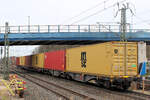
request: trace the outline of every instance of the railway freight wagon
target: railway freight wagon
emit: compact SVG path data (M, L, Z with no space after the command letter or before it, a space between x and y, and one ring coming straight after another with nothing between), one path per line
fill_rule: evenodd
M66 71L65 70L65 63L66 65L65 56L65 50L58 50L60 51L56 51L48 52L44 53L44 57L45 55L44 60L44 70L51 73L51 74L59 76L63 73L62 72Z
M11 63L13 65L17 64L16 63L16 57L12 56L14 57L10 57Z
M39 54L31 55L29 59L29 57L24 57L16 58L20 61L16 60L19 64L21 67L32 65L26 69L33 69L37 71L41 70L47 73L47 72L55 76L60 76L68 79L72 79L84 82L94 81L97 84L103 85L108 88L112 86L118 87L123 89L127 89L130 85L131 82L139 76L140 71L142 68L140 67L139 69L139 65L146 59L146 54L143 48L145 44L136 42L108 42L104 43L92 45L91 45L74 48L63 50L56 51L43 53Z
M19 57L16 57L16 66L19 66L20 62Z
M25 66L25 56L21 56L20 58L19 56L19 65L21 66Z
M32 65L32 56L25 56L25 67L31 67Z
M38 70L42 69L43 71L44 65L44 53L42 53L38 54L32 55L32 67L36 69L40 69Z
M104 84L104 86L108 87L108 88L114 85L120 88L126 89L129 87L132 80L137 77L138 73L138 47L137 42L106 42L108 43L103 43L99 44L86 46L69 49L66 50L66 72L69 72L69 76L73 78L74 79L82 81L88 81L95 80L96 83L100 84Z

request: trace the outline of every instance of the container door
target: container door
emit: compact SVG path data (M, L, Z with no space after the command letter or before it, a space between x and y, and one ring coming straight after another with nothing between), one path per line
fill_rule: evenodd
M125 63L126 67L126 73L124 73L128 76L133 76L137 75L137 71L138 63L137 65L138 61L138 55L137 57L138 53L137 47L138 49L137 43L129 43L127 44L126 45L126 65Z
M124 45L123 44L118 42L119 43L113 43L112 46L112 50L113 48L112 53L112 75L123 76L124 74L124 69L125 71L124 64Z
M130 76L137 75L137 43L129 42L124 43L122 42L117 42L119 43L114 43L113 46L113 62L112 73L113 75L122 76Z

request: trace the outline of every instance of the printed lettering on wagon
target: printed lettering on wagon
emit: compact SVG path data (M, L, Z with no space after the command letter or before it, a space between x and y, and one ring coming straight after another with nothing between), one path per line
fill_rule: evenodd
M81 67L85 68L86 66L87 59L86 58L86 52L81 52Z

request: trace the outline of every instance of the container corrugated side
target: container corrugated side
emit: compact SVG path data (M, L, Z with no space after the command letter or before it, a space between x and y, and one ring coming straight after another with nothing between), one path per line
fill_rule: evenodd
M65 50L63 50L59 51L47 52L43 55L45 55L44 68L47 69L55 70L64 71L65 69Z
M20 65L23 66L25 65L25 56L21 56L23 57L20 57Z
M111 63L111 56L106 52L110 52L111 51L110 48L111 50L110 46L107 50L106 44L109 45L111 44L109 43L104 43L100 44L86 46L83 46L75 48L67 49L66 52L66 70L70 72L84 73L99 75L111 75L111 67L109 66L113 65Z
M32 55L31 58L32 56L32 67L36 67L36 55Z
M103 76L115 76L119 77L126 76L132 76L137 75L137 43L131 42L105 42L107 43L102 43L94 45L84 46L76 48L67 49L66 52L66 70L70 72L74 72L91 74L94 75L92 74Z
M32 66L34 67L43 68L44 66L44 53L39 53L41 54L32 55Z
M17 66L21 64L20 63L19 57L16 57L16 64Z
M137 48L138 50L137 42L112 42L112 50L113 48L112 52L113 50L112 56L113 54L112 59L112 65L113 63L112 70L112 75L125 76L135 76L137 75L138 61L138 55L137 50L138 52Z
M25 66L30 67L32 66L32 59L31 58L33 57L29 56L25 56Z
M15 65L16 59L16 57L12 56L14 57L10 57L12 65Z

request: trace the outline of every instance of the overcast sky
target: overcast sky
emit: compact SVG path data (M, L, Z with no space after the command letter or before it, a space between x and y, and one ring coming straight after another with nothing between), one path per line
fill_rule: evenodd
M112 7L108 9L107 8L117 2L124 1L122 0L0 0L0 25L4 25L5 22L8 21L10 25L27 25L28 23L28 16L30 16L30 23L33 25L45 25L50 24L48 25L55 24L96 24L96 22L119 22L120 20L120 13L118 13L118 15L115 19L114 15L116 14L117 10L117 6ZM127 18L128 22L133 24L133 28L138 28L149 29L150 25L150 0L127 0L125 1L130 2L130 7L136 15L132 17L132 15L129 10L127 13ZM106 8L103 12L99 13L94 16L89 17L85 20L80 21L76 23L73 23L81 19L83 19L87 16L91 15L96 12L99 11L104 10L102 9ZM92 9L89 10L85 13L80 14L87 9L92 8L96 5L98 5L98 4L100 5ZM31 47L26 47L25 50L23 49L24 52L28 51L27 52L31 51ZM78 16L70 20L69 19L79 14L81 15L79 16ZM19 53L18 49L18 55L24 54L27 54L25 53ZM20 49L20 52L22 52L22 49ZM28 49L26 48L30 48L30 50Z
M30 16L31 24L45 24L43 25L52 24L71 24L76 21L81 19L98 11L108 7L113 4L120 1L124 1L123 0L0 0L1 5L0 6L0 25L5 25L3 24L7 21L12 25L24 25L28 24L28 16ZM120 18L119 13L117 18L114 18L114 14L115 16L117 6L114 6L98 14L78 23L75 24L95 24L97 21L102 22L106 22L121 21L119 20ZM136 9L135 15L139 17L144 20L149 20L149 21L146 21L147 23L150 22L149 13L150 9L149 4L150 4L150 0L126 0L126 1L131 3L131 8L134 12L134 5ZM94 9L90 10L87 11L89 12L84 13L77 17L72 20L66 20L68 19L76 15L77 15L83 11L97 5L97 4L101 4ZM134 22L141 24L139 19L133 17ZM128 20L131 21L131 15L128 10ZM143 28L147 28L148 25L144 26L146 27L143 26ZM103 2L105 1L105 5Z

